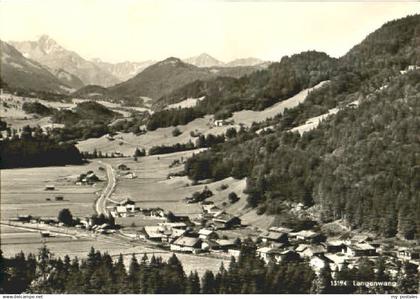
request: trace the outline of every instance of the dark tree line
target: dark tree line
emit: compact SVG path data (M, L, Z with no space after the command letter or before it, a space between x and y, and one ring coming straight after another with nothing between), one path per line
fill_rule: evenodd
M313 51L309 51L287 57L283 57L280 62L271 64L267 69L255 72L237 79L221 77L205 81L198 80L187 85L160 99L154 106L158 108L171 103L188 98L196 98L205 97L193 108L178 109L177 115L189 114L189 118L183 118L189 121L207 114L214 114L216 119L224 119L230 117L234 111L247 110L262 110L278 102L286 99L305 89L329 78L336 73L336 60L324 53ZM164 110L158 112L152 119L157 118L172 119L168 114L175 110ZM164 127L168 125L153 120L150 127Z
M38 102L24 102L22 106L23 111L24 111L29 114L36 114L42 116L48 116L52 114L53 112L54 111L50 108Z
M361 228L379 233L387 237L398 235L407 239L419 238L420 232L420 197L418 184L420 147L417 133L420 127L419 118L420 71L413 70L401 76L400 71L411 65L419 65L420 27L420 16L416 15L388 23L372 34L337 62L338 73L323 87L311 93L303 104L257 127L272 125L276 128L266 134L249 136L256 129L252 127L248 135L243 133L208 151L194 156L185 163L185 170L192 179L222 179L232 175L235 179L247 177L248 204L270 214L281 214L287 211L289 202L299 202L309 207L315 204L319 207L319 219L325 222L342 218L353 228ZM322 114L335 107L342 109L338 113L322 123L317 129L306 133L301 137L296 133L287 132L290 128L304 123L308 118ZM357 99L360 107L344 107Z
M350 108L344 109L324 122L315 130L306 133L301 137L296 133L280 131L251 138L243 134L208 151L195 155L185 163L185 170L193 180L212 179L221 179L231 176L238 178L248 177L246 191L249 205L262 207L267 213L277 214L287 210L287 202L300 202L308 206L316 204L320 207L321 219L326 222L337 219L345 219L351 226L378 232L387 237L398 235L408 239L418 238L420 225L418 216L420 212L419 175L419 159L420 145L418 139L420 112L418 95L420 90L420 73L414 71L397 78L379 93L375 93L364 99L358 108Z
M155 130L158 128L168 127L173 126L184 125L197 118L204 117L205 113L198 111L193 108L182 108L176 109L165 110L159 111L151 115L148 121L147 125L147 129L151 131Z
M109 254L96 251L92 248L86 259L80 260L76 258L72 260L67 256L63 259L54 257L46 247L41 248L37 257L30 255L26 258L22 252L13 258L8 259L1 257L1 265L2 277L1 290L7 293L18 293L22 292L37 293L110 294L114 293L136 294L140 293L149 294L179 294L188 293L195 294L200 293L207 294L286 293L308 293L314 274L306 263L292 263L266 266L262 260L256 256L255 247L248 245L244 247L237 262L233 257L227 270L222 265L218 273L214 274L208 270L200 280L196 271L186 275L182 265L174 253L165 263L161 258L144 255L139 261L133 254L127 271L121 254L115 262Z
M207 135L200 135L196 140L195 144L190 141L188 143L180 144L182 143L177 143L173 145L167 145L155 146L149 149L149 155L154 155L171 153L201 148L211 147L224 142L225 140L225 134L217 135L209 134Z
M196 147L191 141L185 144L177 143L173 145L168 145L154 146L149 149L149 155L152 155L165 154L183 151L191 150L196 148Z
M30 128L28 125L22 129L21 137L15 136L9 139L4 139L0 141L0 168L32 167L49 166L60 166L70 164L82 164L83 160L81 155L77 148L71 143L60 143L43 135L40 130Z
M355 267L350 270L346 264L336 273L335 280L346 281L346 284L334 284L329 266L324 267L317 276L306 261L283 261L277 264L272 262L266 264L256 255L256 247L249 239L242 243L240 255L237 260L232 257L227 269L222 264L218 272L206 271L201 280L196 271L186 275L182 265L174 253L165 263L160 257L143 255L140 260L133 254L127 270L122 254L115 260L107 253L102 253L92 248L85 259L70 258L66 255L63 259L54 257L47 247L41 247L36 257L33 253L25 256L22 252L11 258L4 258L0 251L0 292L7 293L84 294L235 294L334 294L399 293L416 294L418 290L418 271L415 265L408 263L397 263L397 270L396 280L391 276L388 264L381 257L375 262L362 258ZM359 281L375 282L391 281L397 285L391 286L377 286L369 287L352 285L354 280Z

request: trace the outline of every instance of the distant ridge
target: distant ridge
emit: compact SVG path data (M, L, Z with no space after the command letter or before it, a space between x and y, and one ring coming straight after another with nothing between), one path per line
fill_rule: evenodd
M206 53L199 54L201 55L183 59L184 62L200 67L234 67L249 66L253 66L260 65L265 63L265 61L254 57L242 58L235 59L231 61L226 63L217 59Z
M67 50L60 45L53 39L47 35L41 35L38 40L32 41L23 41L19 42L15 41L9 43L22 53L25 57L36 61L53 70L63 70L72 75L80 79L84 85L89 84L96 84L104 86L109 86L118 83L119 81L115 76L98 66L94 63L83 58L75 52Z
M30 91L41 91L45 92L66 94L72 91L70 87L61 81L45 67L40 64L25 57L21 53L8 43L0 41L1 63L1 81L5 83L10 89L24 89Z

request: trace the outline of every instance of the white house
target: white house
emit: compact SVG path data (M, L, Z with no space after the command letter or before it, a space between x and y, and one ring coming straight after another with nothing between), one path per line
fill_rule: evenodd
M352 256L374 256L378 253L376 253L376 249L374 247L367 243L356 243L358 244L353 244L347 245L347 249L346 251L347 255Z
M172 251L189 252L194 253L198 253L202 250L201 249L202 240L198 238L187 237L185 236L181 236L170 245L171 252Z
M127 212L132 212L134 213L136 209L136 205L134 201L133 201L128 198L119 203L117 207L119 206L121 207L125 207Z
M203 228L199 230L198 235L199 233L199 238L203 240L212 239L216 239L218 238L218 234L213 230L210 230L208 229Z

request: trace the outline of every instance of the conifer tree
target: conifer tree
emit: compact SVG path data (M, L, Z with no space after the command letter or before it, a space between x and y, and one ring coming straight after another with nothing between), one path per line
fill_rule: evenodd
M214 275L211 271L207 270L204 274L203 278L202 279L202 288L201 290L202 294L216 294L215 283L215 279Z
M419 274L417 268L417 266L406 261L402 266L402 267L398 274L398 278L397 285L398 293L405 294L418 294L419 290L419 278L420 280Z
M136 293L134 294L140 293L141 288L140 283L140 265L139 265L134 253L133 254L130 263L129 267L128 276L128 283L130 291L130 293Z
M192 270L189 276L188 275L187 282L185 292L187 294L199 294L200 292L200 282L198 274L196 271L192 272Z
M317 279L314 280L311 289L311 293L318 294L327 294L331 293L332 290L331 285L332 278L331 271L329 264L326 262L324 267L321 269L319 274L318 275Z
M128 278L126 270L124 263L122 254L120 254L117 261L114 266L113 271L113 278L114 292L117 293L123 293L127 291L128 283Z

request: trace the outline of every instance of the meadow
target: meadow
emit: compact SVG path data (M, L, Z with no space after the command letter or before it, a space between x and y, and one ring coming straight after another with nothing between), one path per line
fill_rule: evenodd
M81 217L91 215L94 213L93 205L99 191L102 189L106 181L106 174L98 170L99 163L95 162L79 166L51 167L6 169L1 171L1 218L3 221L18 215L27 215L49 217L56 217L61 209L65 208L69 208L73 215ZM94 186L80 186L75 184L77 176L88 171L93 169L102 181ZM56 190L48 191L44 190L46 185L54 185ZM55 196L63 196L63 201L56 201ZM50 201L45 200L49 197Z
M0 225L1 239L1 249L4 256L8 257L13 256L21 251L27 255L30 253L37 254L40 247L45 244L54 256L63 258L66 255L72 258L76 257L81 258L85 258L92 247L102 252L108 252L115 261L120 253L124 255L124 263L128 268L133 252L139 261L145 252L149 258L153 255L160 257L165 260L172 256L173 252L164 252L159 249L154 249L148 246L140 245L135 245L123 240L119 242L108 237L99 235L95 239L89 238L73 238L65 236L55 236L47 238L42 238L39 232L4 225ZM217 271L223 261L226 267L229 261L217 258L187 254L175 253L183 264L184 270L187 274L191 271L197 271L201 277L206 270Z

